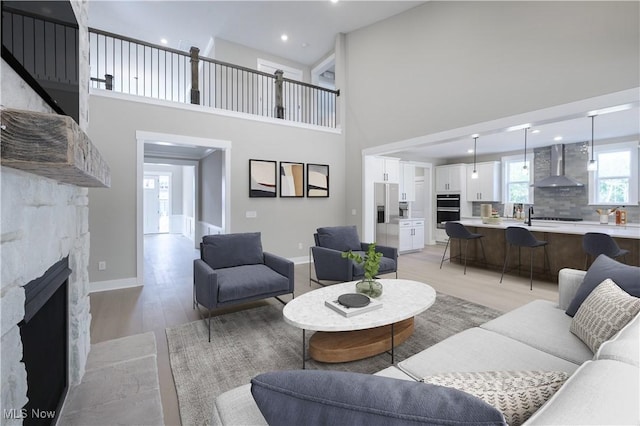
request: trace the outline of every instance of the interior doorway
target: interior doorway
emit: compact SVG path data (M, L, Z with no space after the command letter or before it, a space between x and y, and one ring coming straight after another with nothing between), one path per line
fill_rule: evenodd
M137 280L139 285L144 285L145 239L158 237L165 241L170 241L169 237L175 236L186 239L194 248L198 247L203 235L214 233L227 233L230 228L230 184L231 142L227 141L151 132L137 131L137 204L136 238L137 254Z

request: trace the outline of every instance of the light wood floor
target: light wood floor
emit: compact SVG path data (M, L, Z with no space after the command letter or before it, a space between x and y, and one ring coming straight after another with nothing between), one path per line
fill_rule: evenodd
M192 309L192 261L199 256L192 243L182 236L166 235L145 236L145 283L143 287L95 293L91 294L91 339L93 343L150 331L155 333L158 349L158 367L165 423L171 425L180 425L178 404L169 359L165 328L200 319L197 311ZM500 273L468 267L466 276L461 266L447 262L439 269L444 246L427 246L422 252L401 255L399 259L399 278L426 282L440 292L455 296L505 312L535 299L557 300L557 284L533 280L533 291L529 290L529 277L505 276L503 283L499 283ZM296 265L296 295L315 289L318 285L309 286L309 264ZM250 304L235 309L247 309L263 303L280 303L272 299L267 301ZM224 314L232 309L226 309L215 313Z

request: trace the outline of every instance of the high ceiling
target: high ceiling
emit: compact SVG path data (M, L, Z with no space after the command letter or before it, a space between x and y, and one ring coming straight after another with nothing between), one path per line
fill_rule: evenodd
M139 1L91 0L89 4L89 26L155 44L162 44L161 40L166 39L168 47L186 50L192 45L200 48L202 54L208 55L207 50L217 38L240 44L306 65L315 64L333 50L337 34L351 32L420 5L424 1L387 1L341 0L335 3L329 0L274 1ZM481 130L468 129L468 134L453 131L437 140L422 140L418 137L415 143L387 153L407 160L467 158L472 155L473 141L470 134L480 132L477 144L477 156L520 150L523 144L523 130L508 132L504 126ZM560 115L538 122L534 120L528 135L528 147L532 148L562 143L588 142L591 137L591 126L586 110L576 114L564 116ZM640 112L637 101L632 109L600 116L595 121L595 140L635 137L640 133ZM279 38L283 33L289 36L285 43ZM171 151L174 147L154 147ZM196 157L203 152L190 152ZM560 135L563 140L553 140ZM597 105L598 108L611 105Z
M89 2L89 26L155 44L161 44L161 39L166 39L168 47L184 50L193 44L206 54L206 50L212 39L219 38L246 46L309 66L317 62L334 49L336 34L351 32L412 8L424 2L420 1L376 1L342 0L335 3L328 0L313 1L137 1L93 0ZM287 34L288 39L285 43L280 38L282 34Z

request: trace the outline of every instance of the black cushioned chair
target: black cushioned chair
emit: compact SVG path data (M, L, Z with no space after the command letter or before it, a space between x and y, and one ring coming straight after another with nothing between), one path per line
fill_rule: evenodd
M518 268L520 271L521 261L521 248L526 247L530 248L530 290L532 290L533 264L533 258L534 248L543 247L544 251L544 260L545 272L548 268L550 272L550 265L546 249L547 241L537 240L529 230L525 228L517 226L510 226L506 228L505 233L506 239L508 244L502 273L500 283L502 283L503 278L508 262L510 247L513 246L518 246Z
M585 261L585 269L587 269L589 258L596 259L601 253L613 259L619 257L623 257L626 261L626 256L629 252L629 250L621 249L613 238L607 234L594 232L590 232L583 235L582 246L586 254Z
M194 291L193 300L194 310L197 306L201 316L200 305L208 310L209 341L211 341L210 323L211 319L211 310L261 299L275 297L284 304L285 302L276 296L294 293L294 263L286 259L263 251L261 241L261 233L247 233L212 235L204 236L200 245L201 259L194 260Z
M370 243L361 242L355 226L319 227L314 235L315 246L310 248L310 263L309 270L310 280L324 286L321 280L344 282L357 280L364 277L364 270L363 266L341 256L343 252L349 251L358 252L364 257ZM384 254L380 262L379 275L393 273L397 276L397 262L398 252L397 248L380 245L376 245L376 251ZM312 276L311 258L315 269L315 280Z
M478 240L481 246L485 265L486 263L486 256L482 240L483 235L475 233L471 233L465 226L458 222L445 222L445 230L449 238L442 257L440 268L441 270L447 250L452 239L456 239L460 240L460 246L463 239L465 241L464 258L464 274L466 274L467 258L467 249L469 240ZM462 254L461 246L460 248L461 254L448 259L461 258Z

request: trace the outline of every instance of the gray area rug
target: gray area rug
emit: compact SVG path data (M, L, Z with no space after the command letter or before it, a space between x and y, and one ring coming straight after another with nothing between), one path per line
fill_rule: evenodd
M206 323L201 320L166 329L171 367L177 391L182 425L210 425L214 400L220 394L235 387L249 382L251 378L262 372L301 368L302 331L286 323L282 316L282 305L276 301L267 305L212 318L212 342L208 343ZM435 304L425 312L416 317L414 334L395 350L396 363L460 331L477 326L500 315L498 311L438 292ZM390 355L382 354L371 358L347 363L333 364L318 363L312 360L307 362L307 368L368 373L374 373L390 366Z

